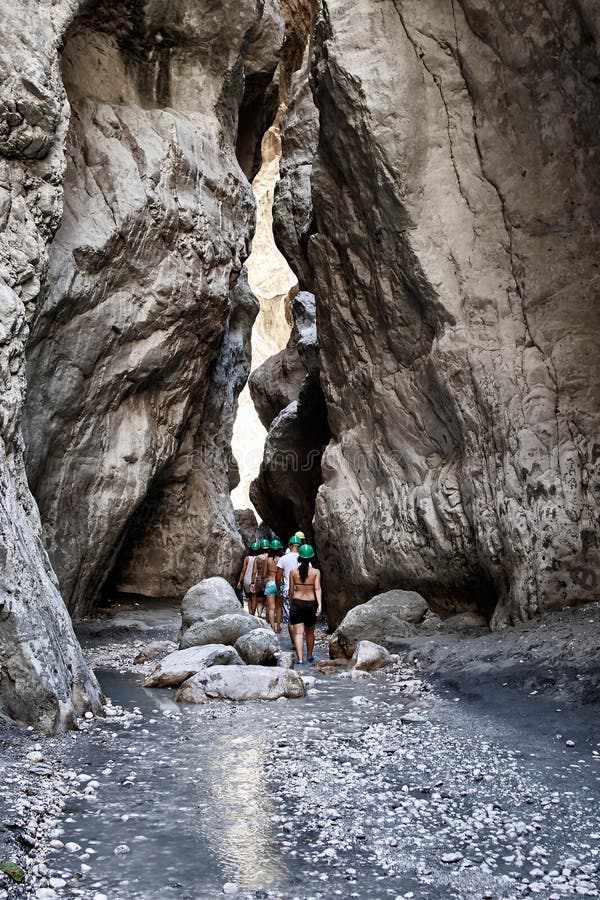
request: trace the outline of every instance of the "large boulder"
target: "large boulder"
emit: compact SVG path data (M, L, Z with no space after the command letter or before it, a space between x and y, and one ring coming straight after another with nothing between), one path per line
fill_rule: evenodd
M331 658L351 658L359 641L368 640L381 644L392 643L399 638L403 638L416 632L415 626L423 620L428 610L427 602L421 595L413 591L391 590L373 597L366 603L358 606L349 611L330 639L329 648Z
M265 629L269 627L265 622L244 612L240 612L233 614L228 614L203 622L198 622L188 628L180 638L180 648L182 649L214 643L230 645L234 645L241 636L256 629Z
M186 681L174 697L177 702L204 703L211 699L239 701L270 700L300 698L306 696L306 688L300 676L293 670L275 667L247 666L243 668L235 666L216 666L203 670Z
M252 665L275 665L280 650L279 641L275 633L270 630L264 629L256 629L241 636L235 643L235 649L246 663Z
M353 670L371 672L389 665L392 660L391 654L385 647L368 640L362 640L357 643L349 668Z
M187 649L175 651L166 656L144 683L144 687L178 687L189 678L202 670L213 666L244 665L243 661L233 647L220 644L209 644L199 647L192 647Z
M183 599L181 609L183 631L195 623L208 621L229 613L240 613L240 603L233 588L223 577L214 576L203 580L189 589Z

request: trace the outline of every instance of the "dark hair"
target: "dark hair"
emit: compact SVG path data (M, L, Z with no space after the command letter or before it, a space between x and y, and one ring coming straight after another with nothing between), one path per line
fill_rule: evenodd
M270 548L268 552L268 558L272 559L280 556L280 551L276 549Z
M300 559L298 568L301 582L305 583L307 578L310 561L309 559Z

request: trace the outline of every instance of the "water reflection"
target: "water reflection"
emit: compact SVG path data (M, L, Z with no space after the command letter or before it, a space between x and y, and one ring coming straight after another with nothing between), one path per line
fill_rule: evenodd
M285 864L277 858L279 849L273 819L277 812L263 777L268 739L267 731L253 727L252 734L229 739L221 734L216 752L207 753L203 770L203 783L209 786L210 798L198 798L209 815L203 816L197 824L198 835L215 856L229 878L245 888L261 888L287 875Z

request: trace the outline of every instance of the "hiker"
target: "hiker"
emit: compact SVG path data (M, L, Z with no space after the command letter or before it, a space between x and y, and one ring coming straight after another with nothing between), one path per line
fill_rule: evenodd
M290 615L289 620L298 662L303 663L304 640L306 639L307 661L313 663L314 633L316 618L320 615L322 605L321 574L319 570L312 565L310 561L315 555L312 546L308 544L302 544L299 551L299 566L290 573L289 582Z
M268 552L270 548L270 541L266 539L261 539L259 546L259 552L254 561L252 579L251 589L255 596L256 606L255 613L258 617L262 617L265 604L266 563L268 556Z
M281 620L284 624L288 624L288 630L292 646L294 643L291 628L289 624L289 576L292 570L298 567L298 551L302 543L301 539L295 534L288 540L288 549L284 555L279 560L277 571L277 586L280 598L281 614Z
M270 541L270 547L267 556L264 574L265 582L264 593L267 606L267 621L271 625L272 629L278 633L281 631L281 614L277 615L278 599L279 593L277 585L277 569L283 548L282 543L277 539Z
M244 595L247 599L249 613L255 615L256 603L255 596L251 589L254 560L260 548L260 543L255 540L251 545L244 559L237 586L238 591L243 591L242 596L242 606Z

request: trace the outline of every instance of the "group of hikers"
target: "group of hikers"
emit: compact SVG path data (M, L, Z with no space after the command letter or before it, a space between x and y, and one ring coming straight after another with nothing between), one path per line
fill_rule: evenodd
M247 599L249 613L262 617L266 607L266 619L276 633L281 633L282 625L286 623L299 665L304 662L304 646L306 641L306 662L313 662L314 638L316 620L322 611L321 573L311 562L315 556L313 547L305 541L305 534L297 532L289 539L287 550L278 539L255 541L251 546L244 560L238 583L238 590L243 592Z

